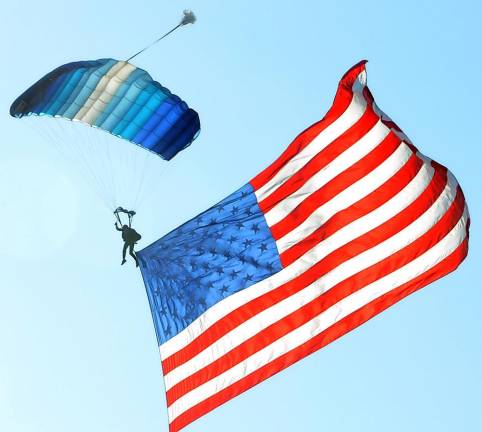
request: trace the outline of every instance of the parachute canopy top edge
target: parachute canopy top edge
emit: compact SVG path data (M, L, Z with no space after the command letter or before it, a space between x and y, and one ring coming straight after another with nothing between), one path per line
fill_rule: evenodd
M104 59L72 62L58 67L46 75L30 87L13 102L10 109L10 115L19 118L26 116L46 116L81 122L143 147L168 161L191 144L200 133L200 122L198 114L176 95L156 81L145 70L138 68L130 63L109 58Z

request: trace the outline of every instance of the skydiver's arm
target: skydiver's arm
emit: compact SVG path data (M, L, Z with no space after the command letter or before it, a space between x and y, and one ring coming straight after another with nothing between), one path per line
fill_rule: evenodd
M116 221L115 226L115 227L117 231L122 231L122 229L118 227L117 223Z

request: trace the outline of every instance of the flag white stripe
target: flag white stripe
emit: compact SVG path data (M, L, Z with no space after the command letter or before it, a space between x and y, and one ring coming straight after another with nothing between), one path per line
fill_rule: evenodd
M457 183L453 176L449 176L449 180L443 192L426 212L412 223L396 234L376 246L344 262L309 286L247 320L211 345L192 359L165 375L166 390L170 388L178 382L211 363L267 327L285 317L326 292L334 286L366 268L379 262L405 247L426 232L440 220L452 203L457 191Z
M465 240L465 230L468 214L465 210L463 215L452 231L433 247L403 267L351 294L310 321L269 345L227 371L194 389L177 400L167 409L170 423L181 414L211 396L217 393L263 366L306 342L347 316L379 297L408 282L436 265L454 251Z
M293 174L299 170L324 148L358 122L365 112L367 106L367 102L361 93L355 92L351 102L346 111L324 130L301 151L298 153L283 166L273 178L255 192L259 203L260 202L288 180ZM355 81L354 88L360 88L360 80L364 74L360 74L358 79Z
M378 226L398 213L405 208L425 190L433 175L433 169L428 161L407 186L383 205L379 207L372 212L356 220L343 228L333 235L325 239L285 269L239 292L227 297L210 308L194 321L185 329L159 347L163 360L186 346L212 325L235 309L291 280L307 270L328 254L352 240Z
M391 131L379 120L367 133L356 142L310 178L306 183L267 212L264 214L269 226L272 226L291 213L296 207L313 193L353 165L368 154L382 142Z

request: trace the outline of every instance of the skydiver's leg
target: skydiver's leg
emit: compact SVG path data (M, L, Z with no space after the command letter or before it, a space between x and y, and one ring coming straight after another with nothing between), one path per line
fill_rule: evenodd
M124 243L122 255L123 260L122 261L121 265L123 265L126 261L126 254L128 246L128 244L126 243Z
M134 244L130 244L129 247L129 253L133 259L134 259L136 263L136 267L138 267L138 260L134 251Z

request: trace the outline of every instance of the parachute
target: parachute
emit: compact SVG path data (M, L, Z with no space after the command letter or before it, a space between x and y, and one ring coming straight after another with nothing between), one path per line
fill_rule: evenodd
M127 62L110 59L99 60L74 62L59 67L45 76L20 96L11 106L10 114L18 118L28 115L45 115L83 122L136 144L155 153L168 161L191 143L201 129L198 114L178 97L153 79L147 72Z
M60 66L43 77L15 100L10 109L11 116L18 118L30 118L43 117L42 121L31 122L36 127L42 123L41 133L50 141L54 141L73 163L80 165L83 176L90 177L100 195L112 210L121 204L134 209L138 198L125 202L128 198L118 183L125 183L138 197L148 171L147 166L151 156L155 156L154 164L158 164L160 158L169 161L193 142L200 132L199 115L180 98L156 81L145 71L126 61L105 58L100 60L78 61ZM115 137L105 138L103 131ZM155 169L157 175L161 170ZM92 129L88 133L84 129Z

